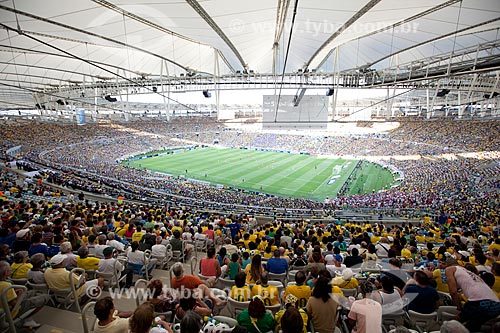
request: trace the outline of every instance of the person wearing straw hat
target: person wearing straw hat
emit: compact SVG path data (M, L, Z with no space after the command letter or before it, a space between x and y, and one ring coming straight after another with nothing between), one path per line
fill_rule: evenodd
M276 325L276 331L279 331L282 327L282 319L288 319L284 315L286 311L290 308L296 308L302 318L303 323L303 327L302 332L305 333L307 332L308 315L303 309L299 307L299 299L292 294L288 294L285 299L284 304L285 302L285 308L278 311L275 315Z

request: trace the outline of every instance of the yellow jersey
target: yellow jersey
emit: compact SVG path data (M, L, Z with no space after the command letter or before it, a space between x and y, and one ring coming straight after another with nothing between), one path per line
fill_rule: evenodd
M436 282L437 283L436 290L439 291L447 293L449 293L449 290L448 285L446 279L446 275L444 271L445 270L441 271L441 269L435 269L433 272L433 278Z
M239 288L235 286L232 286L229 297L239 302L243 302L250 301L251 297L251 291L249 287L245 285L245 286Z
M134 232L132 236L132 242L137 241L135 242L140 242L142 239L144 235L142 232Z
M89 257L81 259L82 258L78 257L76 259L78 269L79 268L81 268L87 270L97 270L98 268L99 263L100 259L95 257Z
M291 294L298 298L299 306L299 307L303 308L306 306L307 302L311 295L311 288L307 285L288 285L285 290L285 292L283 298L284 300L288 294Z
M274 305L279 304L279 292L277 287L275 286L270 285L263 287L265 286L259 285L254 285L252 289L252 297L258 295L260 295L265 306L270 306Z

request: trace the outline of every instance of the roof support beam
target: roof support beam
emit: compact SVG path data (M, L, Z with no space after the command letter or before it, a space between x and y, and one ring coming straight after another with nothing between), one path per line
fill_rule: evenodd
M439 40L473 29L480 27L484 25L500 21L500 17L492 19L473 25L439 36L410 46L399 50L390 54L388 54L362 67L368 68L375 64L393 56L407 51L423 45L431 43L435 41Z
M114 44L117 44L123 47L127 47L150 55L162 59L171 63L187 71L188 71L188 68L172 60L160 55L155 53L118 40L114 39L88 31L72 26L45 18L29 13L12 8L0 4L0 9L11 12L31 18L37 20L67 29L91 36L101 39L105 40ZM20 34L23 34L23 31L16 31ZM2 26L7 27L3 23ZM17 30L15 29L8 29L11 30Z
M241 55L229 38L222 30L212 18L199 3L195 0L185 0L205 21L214 31L223 40L236 56L242 65L243 69L247 70L249 66L245 62Z
M276 73L278 71L277 67L278 63L279 46L279 42L281 38L286 20L288 9L290 4L290 0L279 0L278 2L276 20L275 34L273 46L273 64L272 73Z
M356 13L348 20L336 31L320 46L306 63L305 68L308 68L311 63L320 53L324 49L343 32L356 22L360 18L381 1L382 0L370 0L367 4Z
M148 20L135 14L125 10L107 1L103 0L91 0L94 2L106 8L114 11L128 18L148 26L152 28L173 36L193 43L208 46L218 51L219 55L230 69L233 70L232 67L222 53L211 45L205 44L188 37L175 32Z
M35 55L46 55L65 58L75 60L75 58L64 54L54 53L52 52L42 51L34 49L30 49L17 47L4 44L0 44L0 51L4 51L1 49L4 48L12 52ZM114 65L107 63L91 60L87 60L91 63L109 67L122 70L126 72L132 73L138 76L142 76L142 73L127 69ZM102 77L98 77L99 79L103 79ZM15 65L20 65L19 63ZM80 72L76 74L81 74Z
M274 43L279 43L279 41L283 32L284 27L288 10L290 4L290 0L279 0L278 3L276 21L276 28L275 32Z
M417 14L397 22L389 26L371 32L359 38L365 38L376 34L385 31L389 30L410 22L447 7L463 0L450 0L446 2L436 6ZM317 68L321 67L331 55L333 51L333 48L323 59L319 64Z

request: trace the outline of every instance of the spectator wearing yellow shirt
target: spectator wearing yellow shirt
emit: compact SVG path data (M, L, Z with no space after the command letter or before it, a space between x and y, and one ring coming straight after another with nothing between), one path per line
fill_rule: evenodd
M87 270L97 270L98 268L99 263L100 259L95 257L88 257L89 251L87 247L85 246L81 246L78 250L78 257L76 258L77 266L78 267Z
M494 249L498 249L500 252L500 238L497 237L495 240L495 242L488 246L487 250L490 251L492 251Z
M24 313L31 309L35 308L36 309L33 314L43 307L48 300L48 295L39 295L25 298L21 305L19 309L11 313L14 320L18 315L20 313ZM0 261L0 295L3 291L13 285L6 279L12 274L11 266L5 261ZM11 310L15 307L19 299L14 289L9 289L5 294L8 305ZM23 327L29 327L33 329L41 326L30 318L26 318L23 323ZM4 311L3 310L3 305L0 301L0 310Z
M447 279L445 271L446 267L450 266L457 265L457 263L456 259L450 257L445 260L440 260L438 264L438 268L433 271L433 278L436 282L436 290L442 292L449 293L449 287L448 289Z
M262 252L267 248L268 244L269 243L265 240L257 239L257 249Z
M252 296L260 296L265 306L270 306L274 305L279 304L279 292L277 287L272 285L268 285L268 277L267 272L264 271L260 277L260 284L257 284L252 287Z
M434 253L434 255L436 255L436 251L433 250L434 244L432 242L428 242L426 245L426 247L427 249L422 251L422 255L425 256L430 252Z
M294 295L290 294L285 298L285 309L277 312L275 316L276 324L276 332L282 331L288 333L292 331L292 330L286 328L286 325L293 328L293 332L299 332L306 333L307 331L308 315L302 308L298 308L298 299ZM294 311L294 315L290 314ZM302 330L299 329L302 328Z
M298 299L298 303L300 308L304 308L306 305L308 300L311 295L311 287L305 284L306 280L306 276L304 271L298 271L295 275L295 284L291 284L286 287L284 295L285 300L288 295L294 295Z
M144 235L144 233L142 233L142 228L141 226L137 226L136 230L137 231L132 234L132 242L137 242L139 243L142 239Z
M251 261L251 264L247 265L244 271L246 275L246 283L249 284L255 284L259 282L260 278L260 276L264 270L262 266L261 256L259 255L254 255Z
M421 234L419 234L415 236L417 242L422 243L426 242L425 241L425 236Z
M177 230L178 231L182 234L183 230L180 226L180 221L176 221L174 224L174 225L171 230L171 231L173 235L173 232ZM206 227L202 228L202 229L203 233L206 229Z
M243 302L250 301L251 295L251 290L246 284L245 286L246 275L244 272L240 272L236 274L235 279L235 284L236 285L232 286L229 296L229 297L239 302Z
M27 274L30 269L33 268L32 264L28 263L27 264L28 256L28 252L26 251L18 251L14 256L14 262L11 266L12 273L11 274L11 278L14 279L25 279L27 278Z
M379 242L381 239L380 233L376 232L378 233L373 233L375 234L371 237L370 241L371 239L371 243L375 244Z
M353 271L349 268L345 268L342 273L342 276L335 277L332 281L333 285L340 287L338 288L347 289L354 289L358 288L358 281L354 276Z
M251 231L250 229L249 234L249 239L251 242L255 242L257 238L257 235L254 234L252 229Z
M128 224L127 224L123 221L121 221L119 225L116 229L115 232L118 236L123 238L124 237L126 232L128 228Z
M244 233L243 242L244 246L247 250L249 248L250 238L250 236L247 232L245 235Z
M263 256L265 259L269 259L273 257L273 251L271 250L271 246L268 245L265 250L263 254Z

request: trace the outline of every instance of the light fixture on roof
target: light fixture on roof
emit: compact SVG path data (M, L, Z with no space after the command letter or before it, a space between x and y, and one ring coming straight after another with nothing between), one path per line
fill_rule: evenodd
M441 89L443 90L438 91L436 95L438 97L444 97L451 91L448 89Z
M106 100L109 102L117 102L117 98L113 97L112 97L109 95L105 95L104 99L105 97L105 101Z

